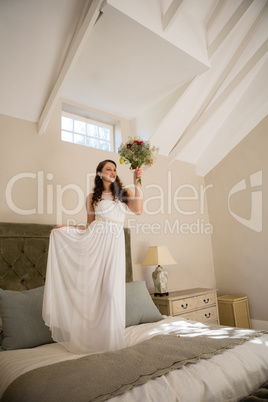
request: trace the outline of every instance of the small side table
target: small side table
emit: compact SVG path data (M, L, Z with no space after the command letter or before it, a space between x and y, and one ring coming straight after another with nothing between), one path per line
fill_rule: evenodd
M218 305L220 324L235 327L246 328L250 329L251 327L250 316L247 296L241 296L226 295L218 297Z

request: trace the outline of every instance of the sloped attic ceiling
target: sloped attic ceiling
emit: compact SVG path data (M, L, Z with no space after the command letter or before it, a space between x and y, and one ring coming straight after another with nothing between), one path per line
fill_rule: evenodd
M102 111L118 118L127 118L133 121L133 135L140 135L160 147L160 153L167 156L170 163L177 159L194 164L198 174L205 175L267 115L268 109L268 63L267 59L268 15L267 0L54 0L0 0L0 22L1 48L0 81L1 86L0 113L36 122L40 135L44 132L56 102L61 97L71 102Z

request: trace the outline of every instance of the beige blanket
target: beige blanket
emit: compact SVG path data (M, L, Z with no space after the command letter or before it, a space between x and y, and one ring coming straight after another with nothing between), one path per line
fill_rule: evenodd
M223 335L221 327L211 328L206 328L202 334L194 332L194 328L187 333L175 333L167 335L158 335L137 345L115 352L92 355L39 368L24 374L15 380L7 389L0 402L31 402L76 401L80 402L97 401L104 401L112 397L127 391L134 387L179 368L188 363L194 363L202 359L207 359L216 354L221 353L228 348L232 348L243 343L253 337L262 334L255 331L230 329Z

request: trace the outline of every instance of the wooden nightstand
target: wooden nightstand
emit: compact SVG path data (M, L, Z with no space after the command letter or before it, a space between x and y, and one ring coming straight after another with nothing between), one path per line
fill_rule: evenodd
M161 314L169 316L180 316L184 318L205 323L207 322L215 324L219 324L219 320L217 302L217 293L216 289L202 288L194 288L185 290L170 292L168 296L159 297L152 295L152 299L159 310Z
M251 328L250 316L249 311L248 300L247 296L241 296L226 295L218 297L218 302L219 312L220 324L234 327L247 328Z

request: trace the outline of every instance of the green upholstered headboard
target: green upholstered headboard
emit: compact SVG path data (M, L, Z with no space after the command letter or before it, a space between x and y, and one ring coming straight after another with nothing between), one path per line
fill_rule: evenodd
M44 285L46 273L47 257L50 231L55 225L36 224L26 223L10 223L4 222L0 224L0 288L11 290L24 290L36 288ZM133 281L130 236L130 229L124 228L125 235L126 257L126 282Z

